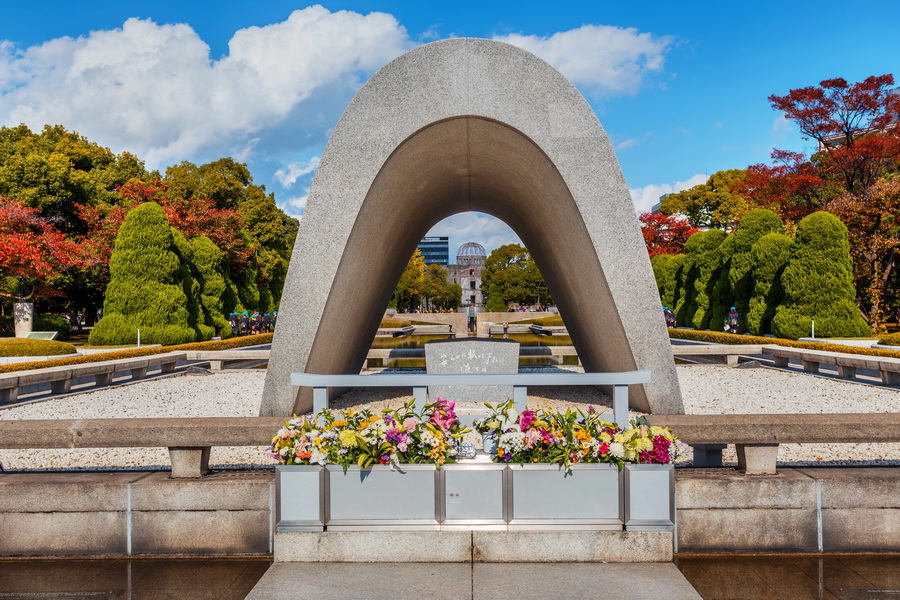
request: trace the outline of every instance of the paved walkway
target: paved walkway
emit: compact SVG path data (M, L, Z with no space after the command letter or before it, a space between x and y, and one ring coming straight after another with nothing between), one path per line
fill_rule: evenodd
M523 600L557 598L594 600L604 597L639 598L643 600L702 600L700 596L673 563L508 563L274 563L248 595L246 600L299 600L304 599L327 600L331 599L348 600L481 600L510 599Z

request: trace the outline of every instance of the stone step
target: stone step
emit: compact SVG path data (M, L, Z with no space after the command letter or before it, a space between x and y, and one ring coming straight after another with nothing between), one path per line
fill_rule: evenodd
M247 600L330 599L348 600L375 599L406 600L493 600L500 598L514 598L518 600L557 598L593 600L602 597L638 597L642 600L702 600L700 596L673 563L628 563L606 564L560 563L394 563L373 564L319 563L274 563L247 596Z
M574 530L504 531L370 531L276 531L274 538L274 558L276 562L525 562L667 562L673 559L673 535L671 531Z

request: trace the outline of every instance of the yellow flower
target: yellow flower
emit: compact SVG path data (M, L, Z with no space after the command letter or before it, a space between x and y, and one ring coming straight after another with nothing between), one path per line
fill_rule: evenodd
M356 444L356 433L351 430L342 430L338 435L340 441L343 447L348 447L352 446Z

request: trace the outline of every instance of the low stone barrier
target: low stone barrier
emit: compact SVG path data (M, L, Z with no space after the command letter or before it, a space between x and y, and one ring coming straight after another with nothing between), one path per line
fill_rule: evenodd
M172 352L163 354L90 363L41 368L0 374L0 402L13 402L17 400L20 388L29 385L50 383L53 394L69 393L74 378L84 376L94 376L96 387L102 387L110 384L115 373L119 372L130 371L132 379L137 380L144 378L150 366L159 366L163 373L173 373L177 362L185 359L185 352Z
M900 359L895 358L794 348L790 348L774 345L764 345L762 352L773 357L775 366L782 367L787 367L790 360L800 360L803 366L803 370L808 373L818 373L820 364L828 364L837 366L839 377L851 379L856 377L857 369L867 369L879 372L884 385L893 386L900 386Z
M831 413L826 414L775 414L771 415L749 414L703 415L652 415L653 425L670 427L682 441L691 445L707 445L707 453L717 452L719 456L707 456L706 466L721 466L721 449L728 444L735 444L740 468L747 474L775 474L779 443L875 443L900 442L900 413Z

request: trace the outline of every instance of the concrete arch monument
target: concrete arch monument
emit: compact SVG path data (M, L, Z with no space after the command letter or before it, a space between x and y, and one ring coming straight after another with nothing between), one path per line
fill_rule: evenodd
M431 226L457 212L478 211L492 214L511 226L530 250L552 292L587 372L652 370L652 382L630 392L631 405L641 411L683 413L681 396L655 283L626 182L609 141L590 105L564 76L537 57L514 46L482 39L454 39L431 43L407 52L381 69L359 91L341 117L323 153L311 189L287 277L266 378L261 415L279 416L311 410L311 395L290 386L290 372L357 373L407 258Z

